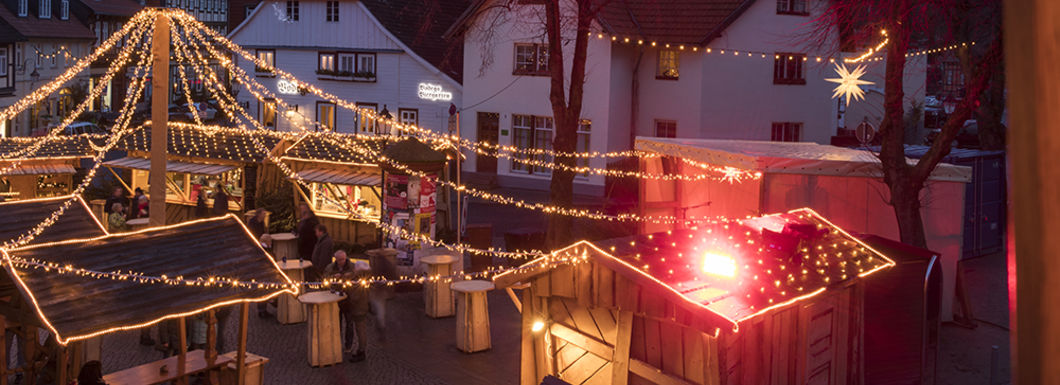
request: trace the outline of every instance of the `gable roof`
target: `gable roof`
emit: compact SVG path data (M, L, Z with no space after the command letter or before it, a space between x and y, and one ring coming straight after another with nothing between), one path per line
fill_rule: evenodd
M64 202L72 198L76 200L53 225L47 228L33 240L33 243L53 242L70 238L86 238L100 236L108 234L81 196L68 196L0 202L0 210L3 214L5 220L0 221L0 245L17 240L21 236L49 218L57 211Z
M3 251L7 257L24 261L30 260L55 266L66 266L98 272L138 272L154 277L180 277L186 280L205 280L219 276L234 278L244 282L292 283L236 217L231 214L222 217L88 239L76 239ZM240 286L196 286L180 284L141 283L134 279L97 278L80 274L67 274L30 267L25 263L16 262L14 266L5 263L5 270L27 302L35 308L38 316L63 344L118 330L148 326L163 320L196 314L209 309L236 303L264 301L284 292L295 294L298 290Z
M459 83L462 83L463 63L463 44L451 42L442 36L445 32L463 13L469 5L469 0L362 0L364 5L378 21L400 41L425 60Z
M716 38L752 4L755 0L614 0L606 4L597 15L596 20L608 34L635 39L666 43L706 45ZM466 30L466 24L474 21L474 19L490 0L476 0L454 23L452 27L444 33L447 37L459 34Z
M18 17L9 6L0 5L0 19L7 24L25 39L40 38L69 39L80 39L95 40L95 34L73 17L63 20L54 14L48 19L39 19L36 7L32 2L27 17Z
M324 133L306 132L284 152L283 156L289 159L363 165L378 165L376 159L349 149L342 145L335 143L335 141L344 141L351 146L364 148L380 155L392 138L388 136L380 136L372 138L358 137L354 135L336 135L332 132ZM325 135L330 136L331 140L324 139Z
M51 138L36 151L29 155L21 156L25 159L88 158L95 154L94 146L101 145L106 141L106 136L91 134L81 134L68 136L56 136ZM9 137L11 138L0 138L0 157L6 158L18 152L28 148L46 138Z
M829 289L843 286L894 264L890 259L831 223L810 209L799 209L787 213L704 225L692 229L634 236L593 243L583 241L528 263L518 270L496 276L494 280L499 287L524 282L551 269L553 257L590 260L659 295L713 327L737 329L740 323L775 309L804 301ZM642 295L640 303L652 301ZM535 264L547 268L534 269Z
M287 134L281 132L256 130L248 131L217 126L196 126L192 124L170 123L167 137L168 143L167 149L170 155L245 163L262 163L267 156L255 143L252 136L256 136L261 143L271 151ZM149 152L151 145L151 129L148 124L130 133L119 141L117 147L122 150Z
M82 5L90 10L93 14L103 16L119 16L130 17L146 7L135 0L73 0L70 2Z

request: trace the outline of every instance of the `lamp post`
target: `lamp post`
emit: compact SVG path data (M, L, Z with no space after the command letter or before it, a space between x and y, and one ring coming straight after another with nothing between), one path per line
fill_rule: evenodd
M955 111L957 104L957 100L954 98L952 93L949 93L942 103L944 112L947 114L947 117Z

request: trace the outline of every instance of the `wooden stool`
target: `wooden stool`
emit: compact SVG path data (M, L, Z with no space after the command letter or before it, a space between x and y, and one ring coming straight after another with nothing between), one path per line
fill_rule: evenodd
M455 310L454 299L447 280L435 281L427 280L424 285L425 302L426 306L425 311L428 316L434 318L439 318L453 316ZM452 263L459 260L456 256L445 254L422 257L420 262L427 265L427 273L428 277L433 277L437 276L446 277L453 274Z
M308 343L307 350L309 364L314 367L332 365L343 361L341 330L338 302L346 298L346 296L325 291L318 291L300 295L298 300L309 306L308 315Z
M149 227L149 218L138 218L134 219L131 219L125 222L130 227L131 231L138 231Z
M297 237L291 233L277 233L273 234L269 234L273 243L272 245L273 255L276 260L282 261L285 256L289 260L298 259Z
M278 296L277 303L277 320L282 324L291 324L305 322L306 318L305 306L290 294L285 293ZM277 263L287 276L294 282L300 282L304 280L304 270L313 264L308 261L303 261L295 259Z
M452 283L451 289L457 293L457 311L456 342L457 348L466 353L471 353L491 349L487 292L495 288L491 282L480 280L471 280Z

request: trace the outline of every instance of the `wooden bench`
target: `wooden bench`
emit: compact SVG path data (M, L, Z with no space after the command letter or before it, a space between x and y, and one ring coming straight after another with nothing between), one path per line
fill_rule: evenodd
M234 356L218 356L213 363L208 363L205 358L205 352L201 350L194 350L186 353L185 367L182 372L178 366L179 356L174 356L105 375L102 380L109 385L135 385L158 384L174 381L179 378L219 368L235 361ZM164 373L160 373L160 369L164 364L168 370Z

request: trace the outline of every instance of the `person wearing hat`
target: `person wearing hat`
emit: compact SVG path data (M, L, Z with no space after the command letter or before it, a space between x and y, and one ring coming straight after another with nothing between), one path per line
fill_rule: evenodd
M344 351L348 353L353 352L353 338L355 332L357 339L357 352L350 357L351 362L363 361L366 357L365 351L367 343L367 316L369 311L368 292L368 287L360 284L348 285L343 290L347 298L339 302L340 314L346 327L344 337ZM321 278L332 281L355 281L368 277L370 270L369 264L361 260L351 264L348 260L345 251L339 250L334 253L334 261L327 265ZM341 287L341 283L336 283L335 287Z

